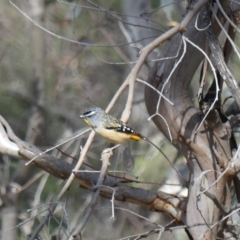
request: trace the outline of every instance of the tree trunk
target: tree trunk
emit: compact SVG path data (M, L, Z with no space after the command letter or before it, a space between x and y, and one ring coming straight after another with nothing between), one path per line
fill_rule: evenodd
M165 123L160 116L155 116L153 120L159 129L186 158L190 173L188 199L185 217L181 220L189 227L188 230L193 239L216 239L218 232L218 225L212 226L221 219L221 211L206 194L201 193L202 189L208 189L207 193L214 195L219 202L230 207L230 192L227 183L230 181L224 176L214 184L219 177L221 172L227 165L232 156L230 145L230 135L226 126L221 122L217 111L213 109L209 113L204 122L200 125L204 116L202 112L193 105L189 93L189 86L192 79L204 56L197 48L186 42L186 53L184 54L184 45L181 34L177 34L169 40L164 49L161 58L179 55L176 58L158 62L154 67L148 78L148 82L164 94L169 100L173 102L173 106L162 98L158 109L156 110L160 96L148 87L145 89L146 105L150 115L158 112L166 121ZM196 21L199 28L204 28L205 25L200 16L198 19L194 18L184 34L188 39L204 51L207 43L205 31L199 31L195 26ZM214 32L220 32L216 27ZM180 44L182 48L178 54ZM168 126L171 133L171 138L168 130ZM183 56L182 61L178 60ZM203 10L199 15L203 14Z

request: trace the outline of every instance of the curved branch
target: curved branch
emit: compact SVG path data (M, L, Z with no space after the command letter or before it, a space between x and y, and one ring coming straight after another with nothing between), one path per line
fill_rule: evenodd
M183 214L182 206L185 199L180 199L176 196L161 192L156 192L122 185L124 184L115 177L106 176L102 184L112 188L99 187L100 195L106 198L111 198L114 189L115 192L115 200L124 201L139 205L148 208L149 210L162 211L167 213L177 220L181 221ZM48 154L44 154L34 160L32 164L56 177L64 180L68 179L76 165L58 159ZM36 147L23 141L16 136L9 125L4 118L0 115L0 126L4 126L1 128L5 130L5 135L9 141L19 150L9 156L22 157L26 162L42 152ZM93 185L97 185L99 177L99 173L95 173L77 172L74 179L82 188L92 189ZM9 153L2 148L3 143L0 137L0 154L6 154Z
M213 223L217 223L221 216L222 212L214 203L210 203L208 197L202 194L200 198L197 197L202 182L205 184L204 188L209 190L209 194L214 194L217 200L223 204L230 204L226 201L232 196L225 190L227 178L222 173L232 156L230 144L230 135L226 125L222 123L217 112L213 109L201 124L204 115L199 109L195 107L189 93L189 87L195 73L204 57L199 48L204 51L206 47L206 27L203 10L198 13L198 17L194 18L188 26L184 35L192 44L187 43L186 51L183 55L184 50L183 46L180 53L176 59L165 60L156 64L149 75L148 82L160 92L164 87L163 93L175 106L170 105L167 101L162 100L157 112L165 118L171 131L173 144L186 158L190 172L189 197L188 195L187 210L192 214L187 214L185 225L193 224L201 226L188 229L194 239L200 237L210 239L216 238L218 230L216 225L209 232L209 226ZM167 43L162 51L161 58L169 56L174 56L178 50L182 40L181 34L176 34ZM145 96L146 104L149 114L151 115L156 112L156 107L159 102L159 96L149 88L145 88ZM156 125L165 136L169 139L168 131L165 122L157 116L152 119ZM221 30L219 26L213 20L211 23L217 36ZM181 61L176 68L176 63L182 58ZM198 49L192 46L197 45ZM174 68L174 73L171 72ZM208 189L209 185L212 188Z

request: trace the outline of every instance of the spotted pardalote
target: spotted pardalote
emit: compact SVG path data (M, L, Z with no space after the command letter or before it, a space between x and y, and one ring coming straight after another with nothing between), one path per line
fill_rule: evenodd
M142 135L123 123L123 122L112 116L106 113L105 111L98 107L94 107L87 110L81 115L80 116L87 124L89 126L97 133L109 141L115 143L120 144L130 139L138 141L142 139L146 139Z

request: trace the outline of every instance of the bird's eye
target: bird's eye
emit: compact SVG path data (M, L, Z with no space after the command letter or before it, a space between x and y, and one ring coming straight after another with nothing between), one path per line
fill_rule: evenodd
M86 113L85 111L83 115L87 117L89 117L93 116L96 112L91 110L87 110Z
M87 110L86 113L85 111L83 115L87 115L92 112L90 111L92 110Z

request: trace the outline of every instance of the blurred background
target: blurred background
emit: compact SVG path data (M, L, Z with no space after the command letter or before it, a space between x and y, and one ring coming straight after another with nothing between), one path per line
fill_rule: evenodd
M87 128L79 117L88 107L97 106L105 109L129 73L144 46L180 21L188 1L139 0L85 1L56 1L44 0L19 1L1 1L0 8L0 113L8 122L18 137L44 150L73 136ZM13 239L26 239L33 227L37 226L45 212L41 213L56 196L65 182L55 178L30 165L26 167L23 162L0 155L0 181L1 193L0 197L1 221L0 233L13 235ZM148 231L156 227L152 222L164 225L171 220L160 213L156 213L132 204L116 201L115 220L111 219L111 203L109 199L100 198L92 216L83 231L82 239L124 239L132 235ZM128 184L132 186L156 191L161 188L178 194L182 189L181 185L173 189L171 185L163 185L163 183L177 183L170 170L170 166L160 153L147 143L143 141L138 143L132 142L130 146L135 165L132 173L141 183ZM80 221L83 212L91 199L91 192L81 188L76 184L72 184L68 194L49 223L40 234L43 239L49 239L54 236L66 237L68 226ZM184 160L151 122L144 103L144 84L137 82L135 87L133 111L128 124L157 144L180 169ZM51 153L63 161L76 161L80 153L80 148L86 140L87 134L59 148L72 157L66 157L57 149ZM85 162L97 168L101 168L100 153L108 144L100 137L96 136ZM146 80L150 69L158 57L163 45L150 54L139 75L139 79ZM125 106L128 91L125 90L110 113L119 118ZM113 172L125 170L120 156L116 150L110 168ZM165 239L187 239L182 229L172 233L170 238L166 232ZM198 86L197 79L189 88L195 98ZM13 217L10 221L6 216L10 211ZM155 234L147 239L157 239Z

